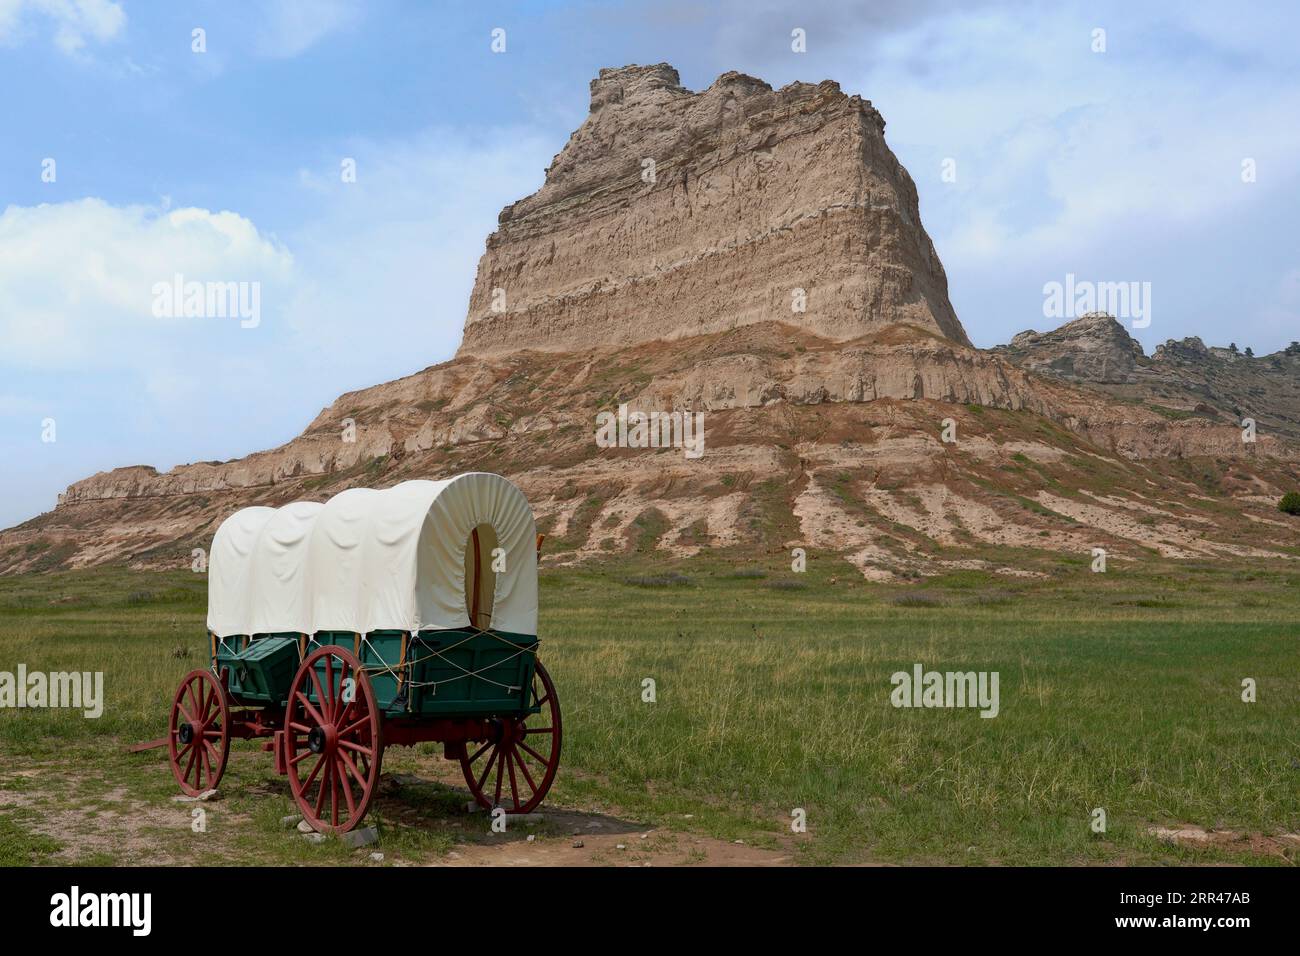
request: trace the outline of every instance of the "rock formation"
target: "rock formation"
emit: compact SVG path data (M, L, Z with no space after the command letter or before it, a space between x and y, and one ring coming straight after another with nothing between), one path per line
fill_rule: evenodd
M833 341L849 340L891 323L907 322L969 345L948 298L946 275L920 220L916 187L883 139L884 121L867 100L844 94L834 82L792 84L777 91L756 78L728 72L700 94L684 90L673 67L660 65L603 70L591 84L591 112L547 170L545 185L535 194L506 207L480 261L459 355L496 355L523 348L562 352L583 349L596 342L615 347L717 332L761 321L785 320Z
M1049 332L1041 333L1031 330L1016 335L1009 345L996 348L1023 368L1073 381L1096 383L1116 383L1130 381L1136 367L1145 358L1142 348L1113 317L1103 313L1091 313Z
M1254 419L1261 432L1300 442L1300 346L1262 356L1206 345L1196 337L1165 341L1147 358L1141 347L1113 317L1096 312L1045 333L1026 331L992 351L1024 369L1079 385L1096 388L1115 398L1143 405L1174 419L1196 418L1209 422L1240 426L1243 419Z

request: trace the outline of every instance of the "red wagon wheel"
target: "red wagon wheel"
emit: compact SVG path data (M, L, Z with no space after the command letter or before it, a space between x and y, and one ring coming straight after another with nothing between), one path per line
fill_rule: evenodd
M176 692L170 714L168 741L170 761L175 778L184 793L194 797L216 787L224 772L229 752L229 709L224 688L209 670L194 670L185 676Z
M478 804L488 809L500 806L508 813L529 813L541 803L551 786L558 768L562 741L561 711L554 684L543 665L537 661L531 688L531 704L541 708L540 713L510 718L492 719L493 737L472 753L467 753L460 758L465 779Z
M343 832L355 828L364 818L376 789L382 753L381 717L369 679L355 655L341 647L328 645L318 648L302 663L291 686L285 718L284 751L291 791L306 821L318 832Z

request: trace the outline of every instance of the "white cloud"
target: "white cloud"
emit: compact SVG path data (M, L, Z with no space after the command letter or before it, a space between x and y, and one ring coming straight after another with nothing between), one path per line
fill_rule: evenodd
M126 15L121 5L113 0L0 0L0 41L11 43L24 39L25 32L33 29L36 22L45 21L54 28L53 39L55 46L68 55L78 55L89 41L104 43L119 37L126 25Z
M357 182L341 182L337 159L322 159L317 167L294 173L294 186L310 193L314 215L282 238L273 236L242 214L189 207L117 206L96 198L30 207L9 206L0 216L0 365L58 372L126 370L136 373L141 399L162 403L192 391L196 357L208 371L218 363L251 361L276 369L288 387L303 387L328 402L344 385L323 384L322 371L348 376L346 388L371 384L448 358L458 345L477 262L502 207L539 187L542 163L553 145L529 130L487 132L470 143L438 130L408 140L352 143L342 153L357 160ZM154 315L155 284L171 282L178 273L188 282L260 282L262 315L259 327L242 329L238 317L160 318Z
M143 367L155 372L159 354L183 354L196 340L225 334L222 323L238 326L238 319L160 319L153 315L154 285L182 274L187 280L260 282L266 288L261 297L266 303L293 278L292 256L273 240L261 235L252 222L234 213L185 208L166 212L147 206L116 207L96 198L30 207L9 206L0 216L0 332L6 363L51 369ZM258 330L239 330L250 336Z
M286 58L299 55L327 35L352 25L360 17L360 6L353 0L275 0L267 4L266 18L257 38L257 52L264 56Z
M1155 228L1186 228L1253 201L1269 184L1244 187L1239 176L1243 157L1253 157L1268 167L1273 187L1281 186L1300 171L1300 129L1289 119L1300 111L1300 91L1280 87L1264 98L1258 95L1258 76L1242 71L1166 69L1144 25L1110 32L1110 53L1091 53L1085 21L1069 14L985 15L953 19L894 37L879 52L866 87L889 122L888 136L896 148L918 146L958 160L959 177L955 189L938 185L937 166L912 170L924 196L947 199L951 230L941 237L941 253L958 261L1072 255L1112 240L1117 229L1130 234ZM913 75L906 65L929 53L936 75Z

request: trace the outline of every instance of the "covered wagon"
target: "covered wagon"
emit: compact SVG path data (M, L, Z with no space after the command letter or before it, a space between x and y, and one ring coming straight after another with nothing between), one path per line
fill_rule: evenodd
M446 758L460 762L468 788L481 806L525 814L540 804L556 775L562 738L560 704L550 677L537 658L537 557L540 544L530 506L516 485L492 473L467 473L442 481L411 480L383 490L349 489L326 501L242 509L229 517L215 534L210 553L207 640L210 667L186 674L173 699L168 738L171 767L183 791L193 796L216 786L225 768L231 738L264 738L306 821L321 832L350 830L364 818L375 793L385 746L440 741Z

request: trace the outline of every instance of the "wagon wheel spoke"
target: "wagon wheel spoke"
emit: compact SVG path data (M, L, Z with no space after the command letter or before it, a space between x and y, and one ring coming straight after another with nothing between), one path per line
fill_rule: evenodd
M356 763L349 757L345 751L339 749L337 756L342 766L354 776L364 789L365 781L364 775L360 771ZM345 773L344 779L346 782L347 778Z
M364 727L371 721L368 714L338 733L340 737L344 737L351 736L355 731Z
M320 757L309 775L302 788L305 793L308 790L315 779L317 774L325 763L325 759L324 755L320 755ZM302 756L305 757L312 754L312 751L306 750ZM291 761L291 764L296 765L296 761Z
M523 774L527 782L532 793L536 793L538 788L536 783L529 772L526 764L516 751L515 757L515 761Z
M350 817L356 816L356 805L351 791L352 780L349 776L349 772L356 778L364 796L365 786L365 778L361 774L358 768L348 760L343 752L339 750L338 755L340 759L339 763L344 770L338 774L342 786Z
M345 749L350 750L368 757L373 755L373 750L352 741L344 740L340 740L339 745L340 749L338 753L342 754Z
M520 806L518 785L515 772L513 755L514 753L513 748L506 752L505 758L509 773L512 801L517 812Z
M484 752L492 746L491 740L481 746L473 755L467 758L467 762L472 765Z
M544 766L548 765L549 761L522 741L518 741L518 746L539 761Z
M211 766L208 752L206 747L199 747L200 761L197 776L197 784L202 785L203 781L211 778Z
M185 684L186 694L190 703L190 711L186 712L187 721L193 724L194 718L190 715L193 713L199 713L201 708L201 701L196 698L195 683L192 679ZM200 690L198 696L201 696L201 684L199 686Z
M300 701L311 718L319 725L326 723L326 722L320 711L316 709L305 694L298 690L295 697ZM308 732L311 729L307 728Z
M502 750L498 744L498 751L502 754L501 759L497 760L494 806L500 806L501 801L502 779L502 774L505 762L507 752Z
M324 805L324 801L327 791L326 787L328 781L332 774L332 763L329 763L326 758L322 755L322 765L325 765L325 773L321 779L319 790L314 807L314 815L319 818Z
M350 667L347 662L340 660L339 684L338 691L334 699L334 710L332 714L332 721L336 726L343 723L343 715L355 700L355 682L354 686L354 700L350 702L344 702L345 685L350 671Z
M325 682L328 698L327 700L322 700L321 712L325 714L332 714L334 706L333 653L328 653L324 656L326 672Z
M200 684L199 693L199 706L197 712L200 723L206 723L210 718L216 708L216 703L215 695L209 692L205 685Z
M204 750L204 755L208 763L209 771L213 771L218 760L218 756L212 745L205 739L202 743Z
M288 761L290 765L295 766L303 760L313 755L312 751L308 750L303 750L302 752L293 757Z
M197 688L198 704L195 713L197 719L200 724L205 723L210 707L213 703L213 696L210 692L205 682L199 682Z
M355 801L352 794L351 785L346 773L340 773L338 776L340 781L348 810L349 817L355 816L356 812L356 808ZM335 818L337 824L337 812Z
M331 812L331 822L333 826L337 827L339 822L338 815L338 787L340 771L338 762L336 760L331 762L330 771L330 790Z
M191 745L190 750L190 755L184 772L182 776L187 782L195 765L195 764L198 753L198 749Z
M494 748L489 758L484 770L483 775L479 778L475 787L475 791L481 791L484 783L491 772L492 767L497 759L498 751Z
M222 718L220 703L214 695L209 697L209 710L204 716L201 722L202 728L206 730Z
M323 710L326 705L326 696L324 688L314 667L308 672L316 691L317 696L317 700ZM315 711L314 715L319 721L323 722L323 718L320 711Z

